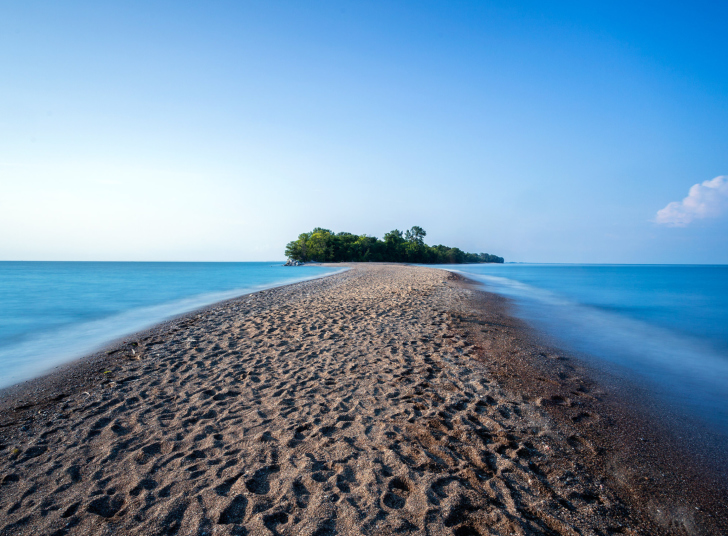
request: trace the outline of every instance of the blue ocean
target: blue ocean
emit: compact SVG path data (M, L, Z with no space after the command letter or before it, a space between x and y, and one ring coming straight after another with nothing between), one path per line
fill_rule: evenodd
M579 353L597 367L647 392L670 410L688 418L697 418L710 428L728 435L728 266L686 265L588 265L490 264L486 265L459 265L454 270L484 284L485 290L506 296L515 304L514 313L545 334L562 347Z
M0 388L40 375L63 363L90 353L111 341L183 313L223 300L264 289L331 274L338 269L313 266L291 268L272 263L167 263L121 262L0 262Z

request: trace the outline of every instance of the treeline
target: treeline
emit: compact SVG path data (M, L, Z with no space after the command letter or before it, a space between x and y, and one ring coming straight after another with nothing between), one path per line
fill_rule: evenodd
M504 258L485 253L466 253L459 249L441 245L429 246L424 243L425 231L421 227L415 226L404 233L396 229L385 234L383 241L368 235L357 235L346 232L334 233L328 229L316 228L311 232L300 234L297 240L288 243L284 252L288 258L296 261L341 262L402 262L432 264L465 263L504 263Z

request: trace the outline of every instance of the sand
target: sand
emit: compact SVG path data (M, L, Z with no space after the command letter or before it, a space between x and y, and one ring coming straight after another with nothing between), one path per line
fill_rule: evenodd
M503 303L443 270L393 265L357 265L345 273L230 300L128 339L107 357L90 359L4 396L0 424L0 534L284 535L387 534L477 535L498 534L719 534L725 527L720 504L674 510L680 490L653 504L640 495L639 476L625 474L624 449L605 431L617 421L604 416L600 390L566 358L516 336L523 327L506 314ZM544 372L538 372L530 359L542 359ZM663 503L673 510L655 513Z

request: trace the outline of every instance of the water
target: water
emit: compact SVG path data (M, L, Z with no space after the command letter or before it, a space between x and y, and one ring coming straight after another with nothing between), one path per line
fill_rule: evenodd
M143 329L177 315L226 299L263 289L330 274L339 269L311 266L293 268L267 263L136 263L114 262L0 262L0 388L40 375L58 365L90 353L113 340Z
M515 302L517 315L551 336L564 347L582 353L595 364L642 387L662 403L689 418L697 418L712 429L728 436L728 266L643 265L507 265L460 265L455 270L485 284L487 290L509 297Z

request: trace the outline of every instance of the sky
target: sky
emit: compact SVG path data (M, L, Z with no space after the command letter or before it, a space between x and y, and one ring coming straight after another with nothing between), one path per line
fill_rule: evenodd
M728 2L543 2L385 1L36 2L0 3L0 260L254 261L283 259L284 244L316 226L381 237L389 230L421 226L428 232L425 242L496 254L514 262L663 263L728 263L728 41L725 37Z

